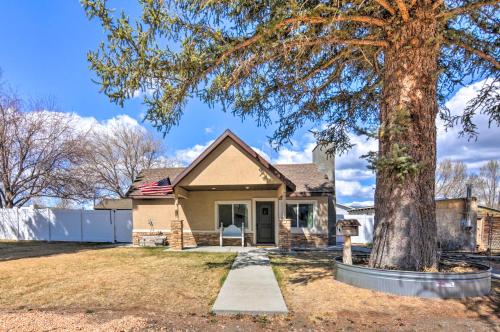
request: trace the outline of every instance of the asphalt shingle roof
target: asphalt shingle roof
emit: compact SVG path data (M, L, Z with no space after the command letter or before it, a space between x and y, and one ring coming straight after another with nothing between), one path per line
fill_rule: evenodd
M295 193L333 193L335 189L333 183L329 181L326 175L322 173L316 165L312 163L307 164L283 164L273 165L274 167L296 185ZM156 181L169 177L172 182L175 180L176 176L180 174L184 169L183 167L177 167L173 168L159 168L144 170L136 179L129 190L129 196L140 196L141 194L138 188L141 185L145 183Z
M280 164L274 165L278 170L293 182L296 186L295 192L312 193L310 192L321 193L333 193L335 190L334 183L330 181L324 173L320 171L317 165L312 163L306 164Z

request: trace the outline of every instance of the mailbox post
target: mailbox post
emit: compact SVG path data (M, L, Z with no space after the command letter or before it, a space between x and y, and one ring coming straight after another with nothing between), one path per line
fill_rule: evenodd
M344 236L343 257L343 263L346 264L352 265L352 257L351 240L351 236L355 236L359 235L359 228L360 224L358 220L354 219L345 219L337 221L337 227L340 233Z

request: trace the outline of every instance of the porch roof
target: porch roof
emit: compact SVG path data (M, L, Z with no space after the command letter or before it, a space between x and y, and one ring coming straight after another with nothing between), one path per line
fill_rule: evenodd
M332 194L335 190L334 185L319 169L314 163L307 164L279 164L273 166L277 169L295 184L295 190L286 194L289 196L314 196ZM164 178L169 177L173 183L176 178L185 168L179 167L173 168L160 168L144 170L137 178L129 190L128 195L133 198L164 198L173 197L172 195L163 197L153 196L146 197L140 193L139 186L147 182L158 181ZM221 188L218 189L224 189L228 190L232 188ZM265 188L251 188L253 189L263 189ZM204 188L198 188L199 191Z

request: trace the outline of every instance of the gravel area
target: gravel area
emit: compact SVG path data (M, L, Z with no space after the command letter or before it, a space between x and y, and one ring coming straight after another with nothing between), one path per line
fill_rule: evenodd
M129 315L105 321L95 319L94 315L81 313L73 314L67 313L63 314L46 312L35 311L31 312L22 312L0 313L0 330L5 331L98 331L137 331L146 329L148 326L148 320L144 318Z

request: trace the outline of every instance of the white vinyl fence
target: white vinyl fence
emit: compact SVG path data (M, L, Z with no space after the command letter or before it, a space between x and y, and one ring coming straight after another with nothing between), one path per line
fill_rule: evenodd
M28 240L51 241L94 242L132 242L132 212L129 210L89 210L55 209L14 208L12 209L0 209L0 239L7 240Z
M352 236L351 239L352 243L359 244L365 244L373 242L374 220L374 215L356 215L346 214L344 215L337 215L337 220L346 219L355 219L359 221L361 225L359 228L359 236ZM344 241L343 236L339 235L341 236L336 236L337 243L343 243ZM337 230L337 234L339 233Z

